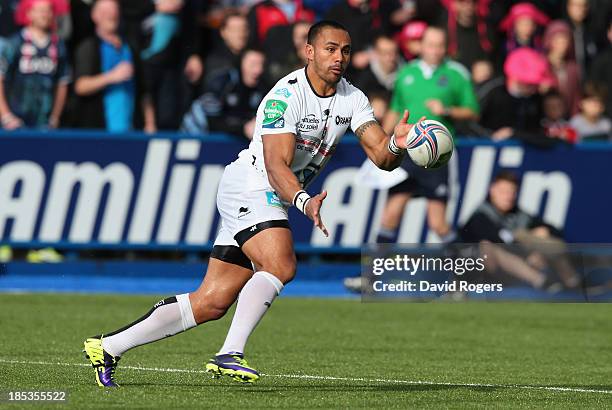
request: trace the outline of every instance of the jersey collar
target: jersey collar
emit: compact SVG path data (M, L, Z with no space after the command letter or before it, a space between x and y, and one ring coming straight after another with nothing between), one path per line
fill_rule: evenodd
M312 85L310 80L307 74L307 68L308 66L306 65L303 70L304 74L305 77L312 92L319 98L329 98L335 96L338 87L336 85L336 89L333 94L326 96L325 96L318 94Z

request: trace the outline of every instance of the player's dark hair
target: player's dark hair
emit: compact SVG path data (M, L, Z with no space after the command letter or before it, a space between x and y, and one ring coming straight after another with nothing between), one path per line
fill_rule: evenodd
M348 30L341 24L335 21L329 20L323 20L311 26L308 33L307 43L311 45L313 44L317 37L323 29L328 28L332 28L342 30L348 33Z
M494 177L492 182L495 183L500 181L504 181L512 183L517 186L518 186L520 182L517 174L511 170L503 169L498 172Z

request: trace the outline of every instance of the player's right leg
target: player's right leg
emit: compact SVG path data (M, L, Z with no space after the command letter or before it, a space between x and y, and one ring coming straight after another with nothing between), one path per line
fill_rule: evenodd
M150 311L135 321L113 332L88 338L84 343L84 350L95 371L96 381L99 386L115 387L114 374L119 359L129 349L175 335L205 322L218 319L223 316L236 299L240 290L251 277L253 272L251 264L238 247L228 246L215 246L202 284L195 292L173 296L156 303Z

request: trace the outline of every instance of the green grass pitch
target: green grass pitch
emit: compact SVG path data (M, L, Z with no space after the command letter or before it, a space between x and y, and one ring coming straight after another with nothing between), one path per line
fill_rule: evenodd
M202 371L205 362L222 344L231 316L168 339L132 350L124 355L117 372L120 389L106 390L95 385L92 369L83 365L82 342L85 337L117 328L145 313L160 298L136 296L39 295L1 295L0 316L0 390L5 393L11 390L68 390L68 406L74 408L295 408L380 407L457 408L470 407L593 408L612 407L612 304L391 303L370 304L347 300L303 299L279 298L248 342L247 358L252 365L265 374L256 385L244 385L225 379L214 380ZM61 403L34 408L62 408ZM0 407L15 408L20 405L0 403Z

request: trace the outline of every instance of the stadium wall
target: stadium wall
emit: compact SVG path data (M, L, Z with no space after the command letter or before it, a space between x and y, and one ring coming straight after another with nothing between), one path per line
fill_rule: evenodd
M64 248L156 249L203 250L210 249L219 221L215 206L215 192L225 164L231 162L246 144L220 134L197 139L174 134L158 134L153 137L138 133L123 135L81 131L41 132L0 133L0 242L25 247L48 245ZM568 242L612 242L612 218L606 218L612 199L608 178L612 173L612 145L600 143L572 146L561 145L547 151L515 142L493 143L482 140L460 139L458 143L458 168L452 183L448 217L455 223L463 222L486 196L490 179L500 167L515 169L523 178L518 202L522 207L564 231ZM296 243L304 253L319 250L352 251L373 237L385 197L384 192L368 187L357 175L365 156L354 136L347 136L336 152L333 160L308 190L314 192L324 188L330 192L324 206L325 223L330 232L330 238L324 238L307 219L296 214L291 223ZM409 203L400 231L400 242L436 241L434 235L427 232L424 200Z

